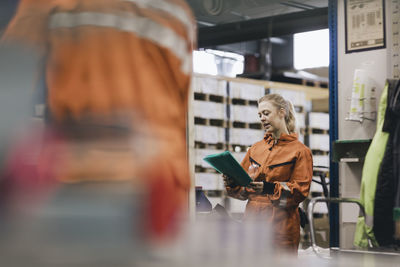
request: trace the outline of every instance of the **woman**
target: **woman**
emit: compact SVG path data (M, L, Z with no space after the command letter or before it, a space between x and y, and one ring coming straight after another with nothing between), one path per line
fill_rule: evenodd
M251 215L264 216L273 224L275 246L282 250L297 253L300 236L300 218L298 210L298 206L308 195L312 178L312 157L310 149L299 141L295 132L295 114L292 104L277 94L269 94L258 100L258 113L263 127L266 131L264 139L251 146L241 164L253 180L248 187L241 187L236 185L233 180L228 177L224 176L225 185L229 196L243 200L249 199L246 207L245 218Z

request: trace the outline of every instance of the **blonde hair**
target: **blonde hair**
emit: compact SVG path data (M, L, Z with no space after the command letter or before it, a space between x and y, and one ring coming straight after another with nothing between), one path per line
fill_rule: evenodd
M258 105L262 102L268 101L272 103L278 110L280 109L284 109L286 113L285 119L285 123L288 131L290 133L294 133L296 129L296 125L295 112L293 105L290 101L286 100L285 98L278 94L269 94L262 97L258 100Z

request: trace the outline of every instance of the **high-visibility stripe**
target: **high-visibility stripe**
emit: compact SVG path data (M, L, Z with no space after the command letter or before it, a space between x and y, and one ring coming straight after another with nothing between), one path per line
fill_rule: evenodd
M281 196L279 200L279 206L283 208L286 207L287 203L287 195L283 190L281 193Z
M149 19L148 18L138 17L131 13L125 13L122 15L118 15L94 12L80 12L76 13L60 12L52 15L49 20L49 29L66 28L85 26L110 27L122 31L130 32L135 34L142 38L149 40L159 45L168 49L180 59L182 63L181 67L181 71L187 75L191 73L192 68L191 66L192 58L186 41L172 30Z
M288 187L286 182L280 182L280 183L284 190L289 191L290 193L290 188Z
M186 26L191 41L194 37L194 32L193 27L194 27L191 16L180 6L166 1L154 0L123 0L123 1L135 3L137 5L143 8L153 8L153 9L162 11L168 14L177 19L183 24Z
M283 190L281 190L281 195L279 201L279 206L282 207L286 207L287 203L287 199L288 197L291 193L290 188L288 187L286 182L280 182L280 186L281 185Z

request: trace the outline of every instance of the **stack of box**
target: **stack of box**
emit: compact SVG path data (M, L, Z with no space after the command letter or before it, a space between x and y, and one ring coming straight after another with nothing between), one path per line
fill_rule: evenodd
M206 101L194 100L193 103L193 108L194 116L200 118L209 119L226 120L226 105L225 103L221 103Z
M259 123L260 121L259 117L258 116L258 110L257 106L251 105L232 105L234 104L230 105L230 120L233 121L251 123Z
M215 95L226 96L227 94L226 87L227 81L219 79L208 77L198 77L194 76L192 80L193 84L192 83L193 91L196 93L210 94Z
M329 152L330 148L329 125L329 114L321 112L310 112L308 115L308 135L309 146L313 153L313 166L320 166L326 168L319 168L317 172L313 172L324 176L327 174L330 163ZM323 195L323 190L322 186L316 183L312 183L310 190L312 196L314 197ZM316 205L314 210L315 214L326 215L328 212L327 206L323 203L319 203ZM320 181L322 177L318 176L315 176L314 179ZM329 178L325 178L326 183L329 183Z
M221 144L225 143L225 128L216 126L195 125L195 140L196 142L200 142L206 144Z
M250 129L242 128L230 128L229 131L230 143L235 145L246 146L250 146L256 142L263 139L264 134L263 130Z
M230 82L230 98L235 99L241 99L254 101L258 101L258 99L265 95L265 89L263 85L248 84L241 82Z
M208 155L223 152L226 145L226 139L227 103L227 82L223 80L209 77L193 77L193 81L192 85L195 99L191 102L193 113L195 118L194 133L194 139L196 146L194 153L195 171L195 186L201 186L203 190L210 191L221 191L224 189L222 177L202 159ZM219 202L224 202L221 195L214 201Z
M203 190L224 190L224 187L223 180L220 174L216 173L198 172L197 174L196 172L196 177L195 182L196 186L201 186Z

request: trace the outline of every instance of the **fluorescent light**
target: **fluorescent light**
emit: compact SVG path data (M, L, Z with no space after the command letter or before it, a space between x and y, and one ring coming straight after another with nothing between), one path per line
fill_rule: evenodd
M217 67L215 63L215 56L212 54L208 53L204 51L193 51L193 71L197 73L216 75L218 74Z
M193 51L193 69L195 73L200 73L204 74L217 75L225 76L234 77L238 74L243 73L244 65L244 56L234 53L216 50L208 49L204 51Z

